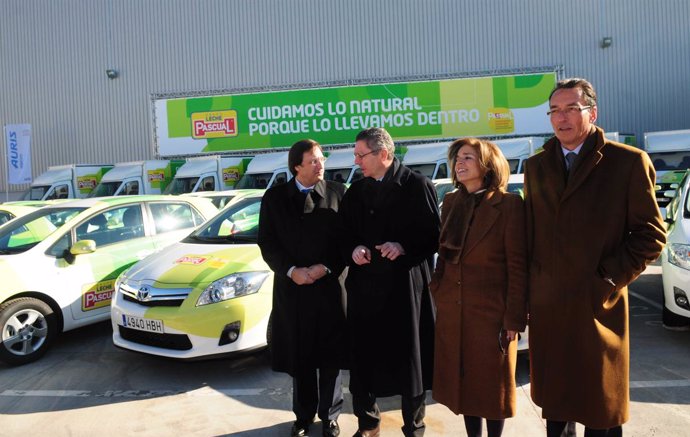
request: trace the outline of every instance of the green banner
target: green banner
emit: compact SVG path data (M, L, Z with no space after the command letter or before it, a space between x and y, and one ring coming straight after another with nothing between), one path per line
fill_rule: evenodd
M311 138L324 145L352 143L358 131L370 127L385 127L396 141L453 138L465 136L528 135L550 132L550 125L546 113L548 109L548 97L556 82L556 73L539 74L486 77L320 88L200 97L161 99L155 101L156 132L159 154L163 156L288 147L303 138Z

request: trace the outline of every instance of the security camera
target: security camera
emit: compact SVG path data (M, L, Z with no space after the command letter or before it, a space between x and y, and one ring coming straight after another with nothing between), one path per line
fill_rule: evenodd
M107 77L110 79L114 79L118 77L119 75L118 71L113 69L107 69L106 72Z

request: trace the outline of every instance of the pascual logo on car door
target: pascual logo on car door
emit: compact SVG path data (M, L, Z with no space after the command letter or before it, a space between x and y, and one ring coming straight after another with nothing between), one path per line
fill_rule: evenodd
M85 290L82 297L82 310L87 311L108 306L110 303L114 289L115 279L99 282L98 282Z

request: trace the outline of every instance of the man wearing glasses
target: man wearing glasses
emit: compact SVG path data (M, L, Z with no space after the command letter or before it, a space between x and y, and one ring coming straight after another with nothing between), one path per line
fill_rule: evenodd
M344 196L340 211L345 229L344 253L350 264L346 285L348 318L351 346L350 389L353 399L353 410L358 419L357 437L371 437L380 435L380 414L376 397L402 395L403 432L405 436L422 436L424 432L425 390L430 389L433 366L434 317L428 287L432 266L432 258L437 249L440 222L434 185L427 178L408 169L394 156L395 146L388 132L381 128L371 128L358 133L354 149L355 163L359 165L365 177L353 183Z
M594 125L598 111L595 90L585 79L567 79L558 82L549 99L549 116L555 135L544 146L544 151L528 159L525 172L525 184L528 249L530 265L529 294L530 315L529 322L531 369L531 395L547 420L547 437L573 436L576 421L585 425L585 437L614 437L622 435L622 426L629 418L629 346L627 286L659 255L665 243L665 230L654 196L655 171L647 154L638 149L607 140L602 129Z
M272 348L271 357L273 371L289 373L293 378L293 412L297 415L291 431L291 437L306 436L316 413L322 422L322 436L337 437L340 431L337 420L342 408L343 398L340 369L345 367L347 357L345 319L339 276L345 266L337 249L342 231L338 208L346 187L342 184L324 180L324 157L320 145L312 140L302 140L292 146L288 155L288 166L294 178L288 182L271 188L263 195L259 223L258 244L264 259L274 272L273 307L271 317Z

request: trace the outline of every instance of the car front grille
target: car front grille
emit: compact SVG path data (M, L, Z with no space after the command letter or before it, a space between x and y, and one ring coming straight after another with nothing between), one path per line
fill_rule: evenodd
M148 307L158 307L162 306L171 307L180 307L192 290L191 288L160 288L145 284L138 286L132 286L124 283L120 285L119 291L124 300Z
M164 334L141 331L121 326L118 326L120 335L124 339L136 343L164 349L179 350L188 350L192 348L192 344L187 335L183 334Z

